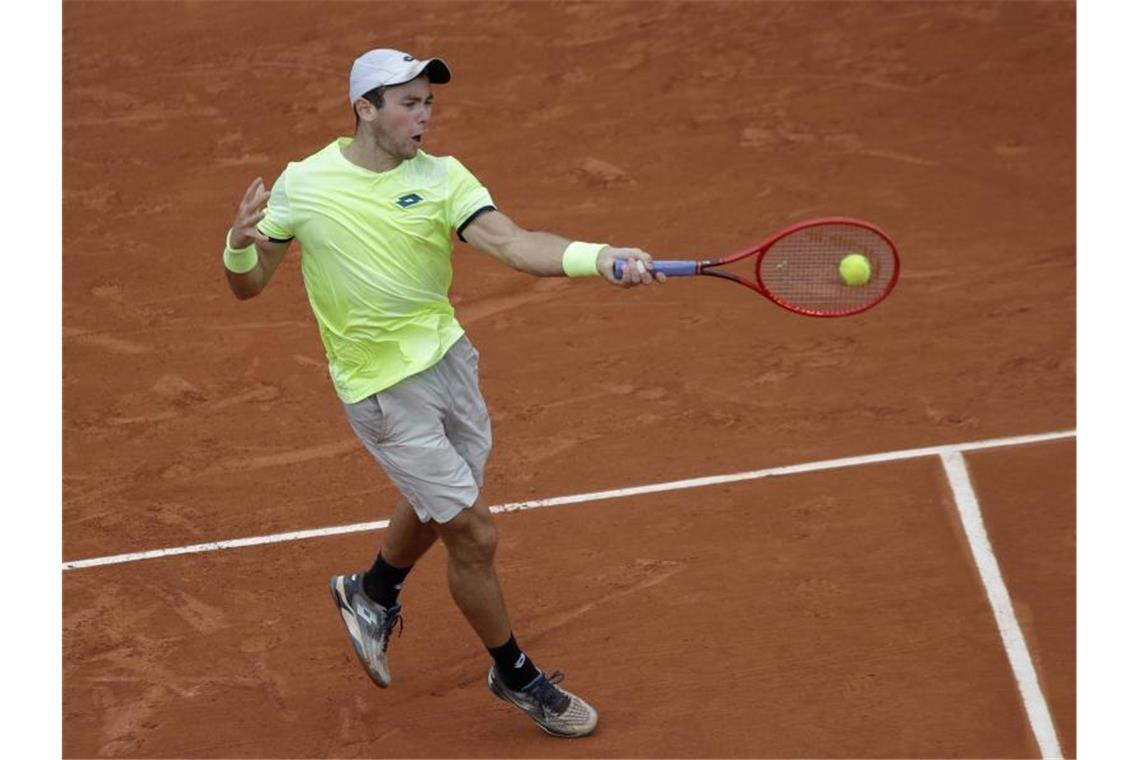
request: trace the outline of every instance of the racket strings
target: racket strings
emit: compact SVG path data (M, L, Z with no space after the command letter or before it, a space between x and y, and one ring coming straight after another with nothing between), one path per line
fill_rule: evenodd
M893 246L875 231L844 223L831 223L802 228L777 241L762 255L757 264L757 280L773 299L796 311L824 316L837 316L862 311L882 299L891 288L897 272L897 259ZM840 272L840 262L850 254L862 254L870 263L870 278L865 284L851 285L844 282Z

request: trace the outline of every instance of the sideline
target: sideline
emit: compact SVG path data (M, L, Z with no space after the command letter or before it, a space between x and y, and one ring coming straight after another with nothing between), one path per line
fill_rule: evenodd
M957 507L976 566L979 572L1034 735L1043 758L1051 759L1063 757L1056 731L1029 652L997 560L987 534L979 505L964 458L960 452L948 451L940 456L953 492Z

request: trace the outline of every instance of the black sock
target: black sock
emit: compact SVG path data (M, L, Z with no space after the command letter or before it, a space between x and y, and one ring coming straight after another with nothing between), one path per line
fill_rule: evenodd
M383 559L382 554L378 553L375 563L363 576L363 585L365 593L374 601L386 608L393 606L396 602L404 581L412 568L397 568L389 564Z
M488 649L496 664L499 675L509 688L516 691L520 690L534 681L541 674L529 658L519 648L512 633L509 640L504 644L498 647Z

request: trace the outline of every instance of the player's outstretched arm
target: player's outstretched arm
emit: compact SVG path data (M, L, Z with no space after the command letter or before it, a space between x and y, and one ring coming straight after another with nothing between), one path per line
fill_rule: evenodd
M490 211L477 217L464 230L464 238L473 246L517 270L538 276L563 276L586 273L575 271L572 263L568 263L567 250L572 241L547 232L523 230L500 211ZM588 273L600 275L611 283L625 286L642 285L665 281L665 275L651 272L652 256L641 249L597 246L597 252L579 243L579 251L593 256L593 271ZM614 278L613 265L618 258L627 262L621 278Z
M265 288L289 247L289 243L273 242L258 230L257 224L265 216L265 209L270 195L259 176L248 188L240 203L232 226L228 233L223 259L227 280L231 290L238 298L244 300L256 296Z

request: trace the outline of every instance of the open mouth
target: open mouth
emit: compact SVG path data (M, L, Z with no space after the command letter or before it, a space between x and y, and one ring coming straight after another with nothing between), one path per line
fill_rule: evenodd
M421 145L423 136L421 133L420 135L413 135L411 139L417 145Z

